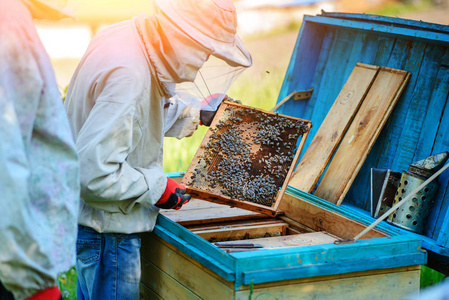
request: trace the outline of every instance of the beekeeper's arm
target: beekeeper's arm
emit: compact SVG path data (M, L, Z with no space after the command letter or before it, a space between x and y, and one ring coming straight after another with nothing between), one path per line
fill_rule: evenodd
M81 197L84 202L96 208L110 212L130 212L136 205L149 206L156 204L167 189L171 189L170 194L176 192L176 186L167 184L167 177L158 161L161 141L164 128L163 111L162 105L158 103L150 105L149 120L138 120L138 108L133 104L139 101L148 101L149 99L136 100L142 90L142 81L136 80L133 71L125 68L121 68L111 71L104 82L92 84L98 94L95 104L77 137L77 143L81 164ZM155 162L147 168L133 168L127 161L128 156L141 138L143 125L155 141L155 148L145 149L146 154ZM147 125L141 122L149 122Z
M217 93L208 96L200 101L192 99L184 100L179 97L175 97L171 99L165 125L166 129L165 136L180 138L191 136L197 128L199 124L209 126L214 118L221 103L225 100L232 100L225 94Z

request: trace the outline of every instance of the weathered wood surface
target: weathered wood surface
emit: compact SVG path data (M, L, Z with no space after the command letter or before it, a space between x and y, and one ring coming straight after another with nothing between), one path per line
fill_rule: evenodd
M144 233L142 241L142 283L141 294L144 299L247 299L252 288L254 296L262 299L266 296L276 297L280 299L298 299L298 295L305 299L383 299L401 299L419 291L420 266L414 266L380 269L351 273L286 280L255 284L251 287L246 285L235 286L235 283L224 280L177 249L151 233Z
M387 300L403 299L419 292L420 272L419 266L409 270L396 272L388 270L383 274L368 275L358 274L351 274L353 277L340 278L326 278L328 279L313 278L317 281L303 283L299 282L292 284L280 284L276 286L259 288L257 284L253 287L252 298L263 299L286 299L297 300L295 299L308 300L316 299L325 300L358 300L362 299L379 300ZM250 290L243 290L236 293L236 299L244 300L249 299Z
M300 199L289 194L284 194L284 196L280 208L284 211L286 216L316 231L326 231L343 239L352 238L362 231L366 226L351 219L334 213L331 211L323 209L306 201L301 201ZM363 238L368 238L383 237L388 236L384 233L375 229L366 234Z
M254 244L259 244L264 246L264 248L271 248L303 246L323 244L329 243L333 243L336 239L336 237L325 232L314 232L312 233L307 233L291 235L279 236L263 238L257 238L249 240L242 242L250 242ZM229 244L241 242L241 241L240 241L226 243Z
M164 299L159 296L152 290L147 286L142 283L140 285L140 292L139 299L143 299L162 300Z
M175 285L177 281L181 286L177 288L178 295L174 294L173 299L179 297L182 299L188 296L190 290L201 299L211 299L212 295L216 299L232 299L234 293L232 289L232 283L226 281L183 253L178 249L167 243L153 234L146 233L142 235L141 257L153 265L148 268L142 268L142 277L159 282L166 280L168 275L172 279L168 284ZM163 286L158 285L153 287L157 294L166 293L170 294L170 291L165 291ZM153 275L143 273L153 273L157 273ZM147 286L149 282L145 281Z
M277 224L284 223L284 221L273 218L267 218L256 220L241 220L235 221L223 222L204 224L189 225L184 227L193 232L205 230L211 230L228 228L232 228L250 226L256 226L272 224Z
M232 240L253 239L262 237L267 236L274 236L285 235L288 225L288 224L283 222L279 223L258 225L235 227L228 227L212 229L207 229L194 231L192 232L209 241L223 241Z
M353 70L323 122L319 128L296 168L288 184L305 192L311 193L323 172L338 145L358 110L373 82L380 68L381 67L363 64L357 64Z
M317 188L315 195L338 205L340 205L373 145L380 133L401 94L409 80L410 74L405 71L382 67L374 81L359 110L329 165L329 166Z
M175 222L185 226L195 224L203 224L225 222L236 220L250 220L264 218L268 217L264 214L258 213L242 209L230 207L226 205L222 205L214 203L193 198L189 203L183 206L181 210L161 210L162 214Z

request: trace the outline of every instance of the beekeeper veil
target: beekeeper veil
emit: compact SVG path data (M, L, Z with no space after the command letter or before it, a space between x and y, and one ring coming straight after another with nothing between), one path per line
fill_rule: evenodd
M250 54L244 46L242 41L237 32L237 14L234 6L232 0L154 0L155 11L159 11L179 29L210 52L211 56L209 58L199 70L193 83L187 82L176 85L176 93L183 99L190 98L203 99L212 94L219 93L226 94L231 84L244 69L252 65L252 59Z

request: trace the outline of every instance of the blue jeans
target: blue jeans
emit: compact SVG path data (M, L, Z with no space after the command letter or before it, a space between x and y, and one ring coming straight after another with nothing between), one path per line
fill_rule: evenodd
M76 252L77 250L77 260L76 264L77 274L77 300L91 299L94 300L99 299L116 300L139 299L139 286L141 274L140 255L141 240L138 234L99 233L91 228L79 225Z

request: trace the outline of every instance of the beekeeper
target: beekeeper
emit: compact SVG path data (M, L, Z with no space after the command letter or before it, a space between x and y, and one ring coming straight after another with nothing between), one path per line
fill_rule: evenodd
M209 125L214 114L207 113L207 105L216 109L223 97L209 97L196 107L189 99L183 99L176 92L178 84L194 81L200 69L211 55L225 61L228 66L238 68L249 67L253 60L236 33L237 22L235 9L231 0L154 0L152 16L141 14L129 21L121 22L103 29L94 37L76 70L69 86L65 105L75 136L81 162L81 203L77 252L78 296L82 299L137 299L139 295L140 267L140 239L137 233L152 230L160 208L178 209L190 199L183 188L165 174L162 167L163 140L165 135L180 138L191 135L200 123Z
M0 2L0 180L0 294L2 299L12 298L11 291L15 299L60 299L61 294L57 286L57 277L59 273L69 270L75 263L75 252L79 198L79 169L78 158L70 127L49 58L38 36L32 17L56 20L66 16L60 7L50 1L40 0L9 0Z

